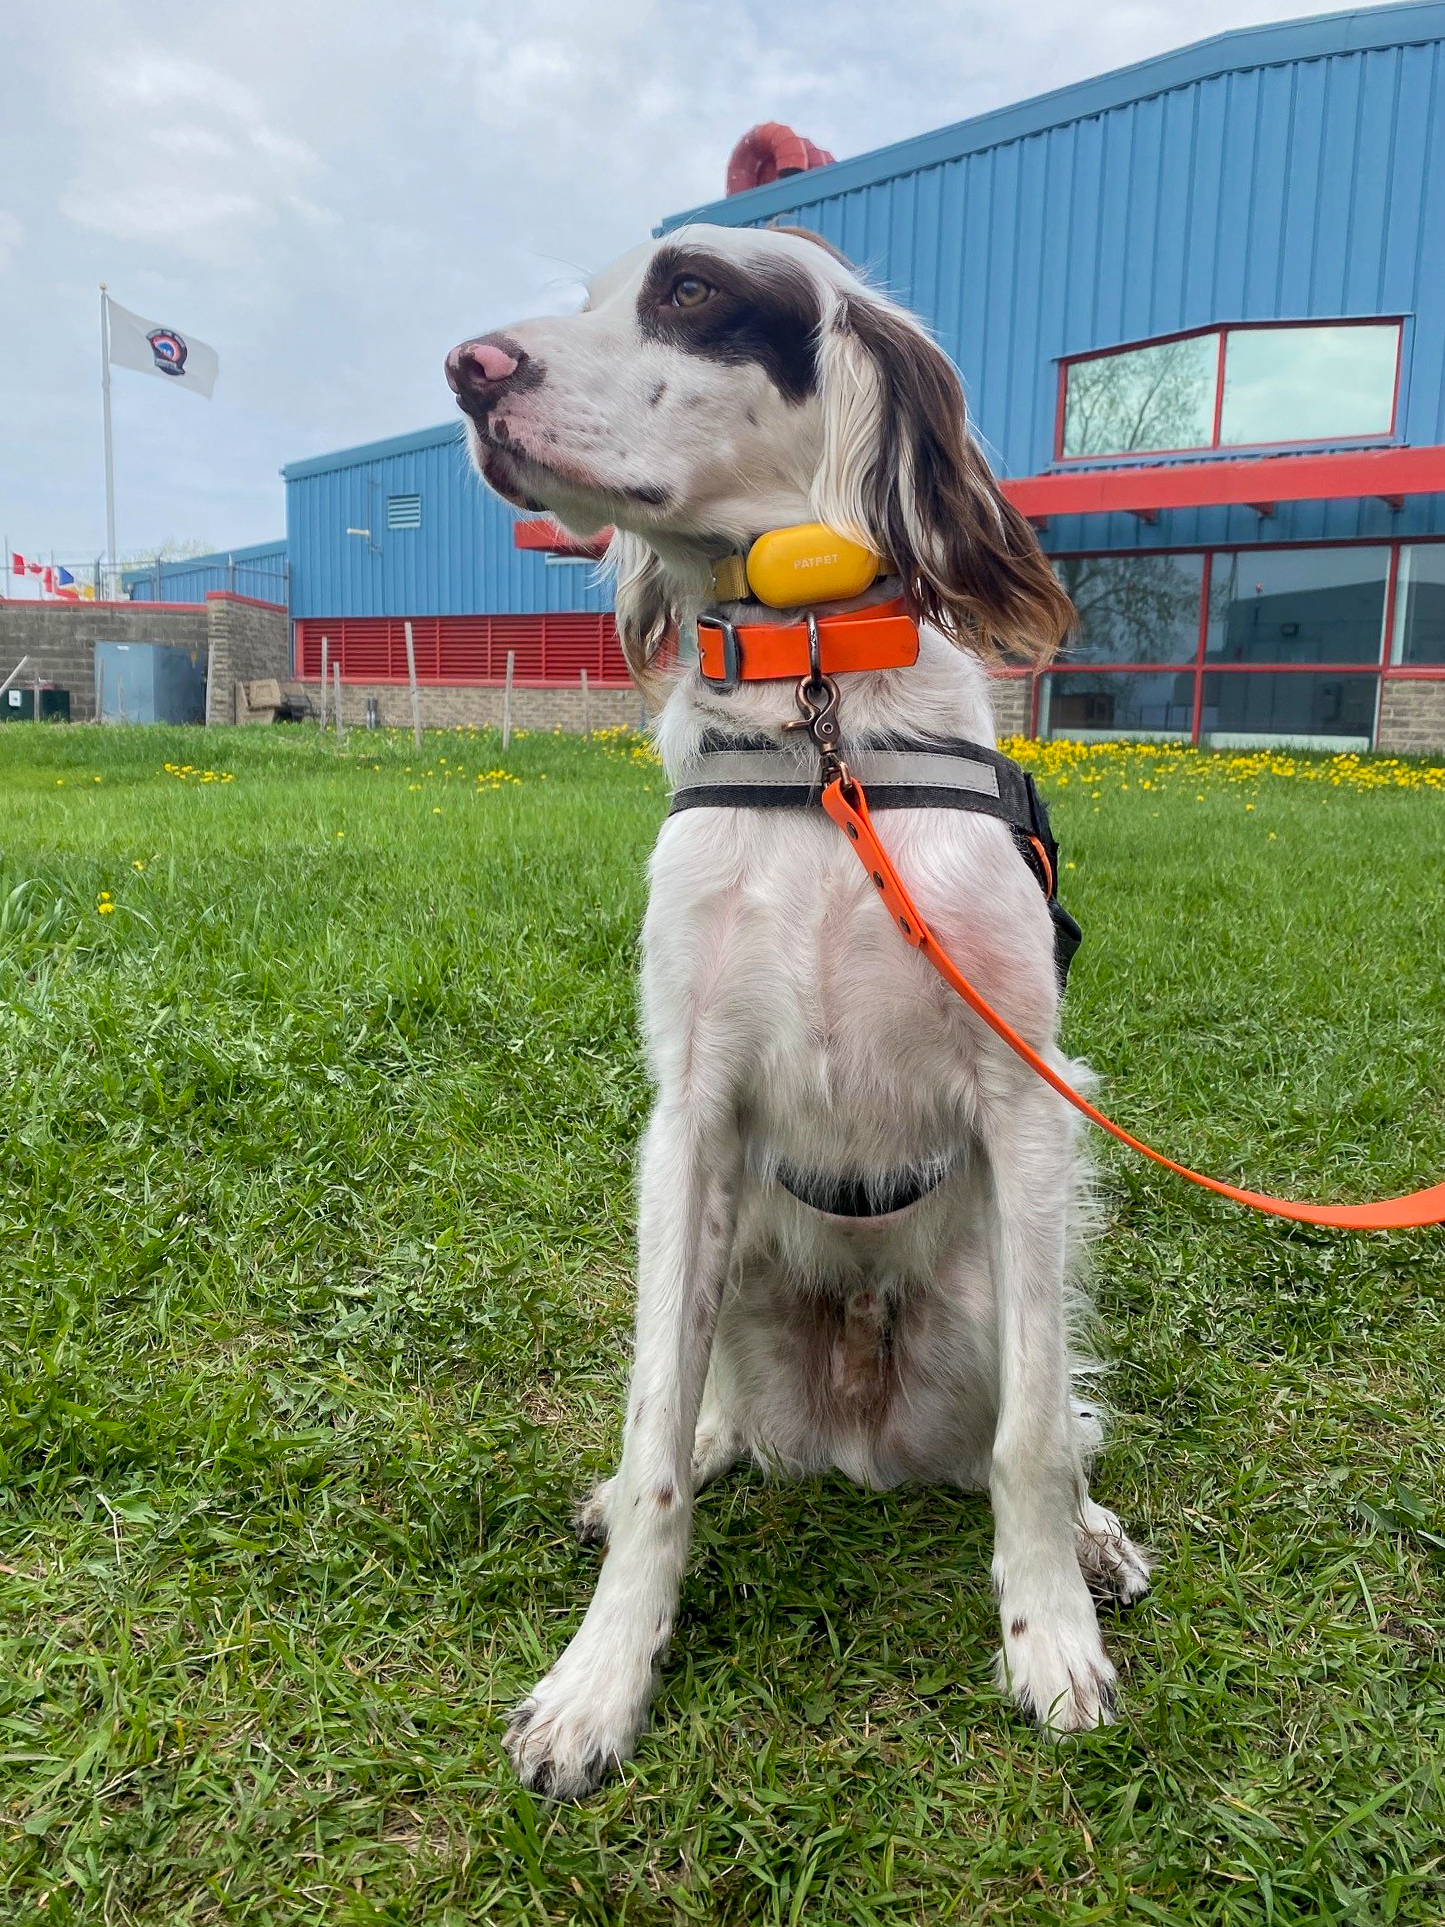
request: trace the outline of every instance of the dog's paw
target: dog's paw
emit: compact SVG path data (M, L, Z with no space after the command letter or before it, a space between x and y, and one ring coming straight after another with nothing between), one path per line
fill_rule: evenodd
M523 1785L540 1796L561 1801L579 1801L593 1792L632 1752L646 1717L647 1695L641 1701L618 1690L618 1682L568 1668L564 1659L513 1712L503 1744Z
M1004 1646L997 1667L997 1683L1030 1718L1053 1733L1066 1734L1111 1724L1116 1712L1117 1676L1102 1644L1089 1595L1080 1587L1081 1601L1072 1601L1065 1609L1033 1612L1006 1604L1003 1616Z
M578 1541L584 1547L598 1548L606 1546L610 1527L610 1507L615 1478L599 1482L590 1493L576 1503L572 1517L573 1528Z
M1096 1599L1112 1601L1125 1608L1134 1605L1149 1589L1152 1562L1148 1554L1129 1539L1115 1514L1090 1501L1076 1530L1075 1543L1080 1570L1089 1589Z

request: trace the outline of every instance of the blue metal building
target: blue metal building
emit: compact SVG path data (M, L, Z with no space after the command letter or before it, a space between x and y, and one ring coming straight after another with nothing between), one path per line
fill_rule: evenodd
M976 428L1009 492L1036 524L1081 612L1067 665L1029 684L1009 718L1055 734L1183 734L1219 743L1277 738L1338 744L1445 742L1445 59L1445 3L1423 0L1233 33L866 155L779 180L667 219L659 233L693 222L811 227L926 318L962 372ZM294 611L308 630L319 620L594 613L606 606L586 567L515 550L512 517L467 471L458 428L452 425L286 469Z
M122 571L123 594L130 600L172 603L201 603L212 592L222 591L285 605L288 601L288 553L285 539L171 561L157 560L154 564Z
M1445 557L1445 377L1445 7L1431 0L1231 33L987 116L675 216L664 223L795 224L820 232L927 319L962 372L976 427L1015 499L1034 519L1082 613L1073 663L1040 683L1031 712L1045 732L1195 734L1206 740L1400 741L1431 727L1445 740Z

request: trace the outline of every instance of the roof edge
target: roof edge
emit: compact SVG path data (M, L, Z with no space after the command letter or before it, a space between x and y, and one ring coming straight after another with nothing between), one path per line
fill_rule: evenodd
M243 563L253 561L262 556L287 553L287 537L283 535L271 541L208 552L190 557L161 557L159 564L162 575L211 566L223 566L230 562ZM154 577L156 563L138 563L124 567L120 572L122 581Z
M1405 4L1385 5L1234 29L1062 87L835 163L665 217L653 232L660 235L692 221L742 225L798 209L801 204L847 192L1021 139L1174 89L1236 71L1445 39L1445 4L1440 0L1405 0Z
M456 441L461 442L465 426L459 419L432 427L385 439L341 449L319 456L288 463L281 470L282 478L288 482Z

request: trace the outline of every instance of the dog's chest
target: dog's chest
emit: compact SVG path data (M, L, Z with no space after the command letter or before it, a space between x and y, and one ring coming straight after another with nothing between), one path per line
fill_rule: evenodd
M852 1162L866 1143L869 1161L906 1160L952 1136L960 1113L970 1108L976 1066L973 1037L961 1008L884 915L852 850L828 819L797 814L716 811L674 820L655 857L645 948L644 988L650 1041L661 1077L673 1062L726 1086L753 1127L782 1145L808 1145L817 1155ZM959 920L976 938L999 919L955 822L937 824L938 840L953 853L947 894Z

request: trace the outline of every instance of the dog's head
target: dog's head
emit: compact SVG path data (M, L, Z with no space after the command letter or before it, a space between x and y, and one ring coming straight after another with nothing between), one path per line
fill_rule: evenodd
M627 256L595 280L581 314L532 321L460 344L447 358L447 377L469 421L473 456L485 480L513 505L550 513L578 535L613 525L619 633L634 673L646 683L665 633L707 599L710 562L767 529L816 519L892 558L918 614L968 649L1047 660L1067 633L1073 613L1028 524L1001 495L970 433L955 368L915 318L871 288L831 246L799 231L691 226Z

